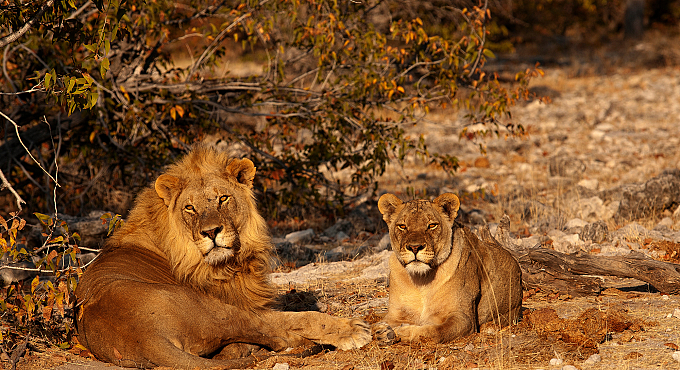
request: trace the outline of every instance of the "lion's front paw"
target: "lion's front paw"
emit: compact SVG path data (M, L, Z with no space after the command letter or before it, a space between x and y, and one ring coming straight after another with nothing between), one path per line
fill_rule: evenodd
M345 336L341 337L335 346L339 349L344 350L359 348L370 342L372 338L370 325L364 321L359 319L353 319L349 322L350 328L350 332Z
M394 331L390 325L385 322L381 321L372 325L373 339L380 344L385 345L391 345L397 342L398 339Z

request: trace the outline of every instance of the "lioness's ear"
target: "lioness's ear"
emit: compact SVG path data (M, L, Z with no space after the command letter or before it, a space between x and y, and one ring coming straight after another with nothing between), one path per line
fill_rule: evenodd
M444 212L449 218L452 223L457 216L457 214L460 206L460 202L458 197L454 194L450 193L444 193L436 198L433 202L442 208Z
M174 194L176 194L180 187L180 179L176 177L167 174L163 174L158 177L155 183L155 189L158 195L163 199L166 206L170 206L169 205Z
M378 202L378 206L379 210L383 216L383 218L388 225L390 225L391 221L397 210L397 207L403 204L401 200L393 194L388 193L381 196Z
M226 171L237 179L238 182L245 185L250 188L252 188L256 169L252 161L246 158L242 159L235 159L231 161L227 166Z

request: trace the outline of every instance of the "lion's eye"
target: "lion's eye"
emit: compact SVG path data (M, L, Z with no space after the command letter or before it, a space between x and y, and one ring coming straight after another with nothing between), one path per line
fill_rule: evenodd
M397 225L397 228L402 231L405 231L407 229L406 225L402 224L398 224L400 225Z
M230 196L224 195L219 198L220 205L221 204L228 202L231 198Z
M195 212L195 209L193 205L189 204L184 207L184 210L188 212L193 213Z
M428 225L428 229L432 230L436 229L439 225L435 223L431 223Z

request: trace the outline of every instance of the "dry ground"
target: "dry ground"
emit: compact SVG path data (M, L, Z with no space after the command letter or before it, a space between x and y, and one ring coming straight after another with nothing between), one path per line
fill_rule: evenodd
M497 369L570 369L567 364L579 369L677 369L680 363L672 357L680 345L680 297L645 291L644 285L631 290L636 283L611 279L611 288L598 296L575 298L546 291L525 292L523 319L519 324L499 330L487 326L479 333L447 345L430 343L396 344L385 348L372 343L361 349L349 351L327 351L305 358L275 357L256 363L255 368L270 369L277 363L286 363L292 368L319 369L457 369L474 368ZM607 50L593 54L598 63L580 60L572 61L573 68L558 70L547 67L548 78L538 83L554 94L568 96L576 91L584 91L584 108L596 94L619 94L620 90L643 91L646 83L662 83L665 75L677 76L678 55L677 40L665 40L651 34L645 42L617 54ZM516 155L489 152L490 166L475 166L475 159L480 153L465 156L461 173L466 173L470 182L461 185L472 189L480 183L501 184L489 190L502 193L504 183L511 180L516 184L534 186L536 198L543 200L559 197L561 191L545 173L545 160L538 166L547 149L533 148L530 140L528 145L520 145ZM595 143L595 149L585 142L591 138L582 127L572 127L562 144L582 145L578 154L598 155L606 166L589 168L584 176L599 179L601 187L646 180L664 168L676 167L680 153L675 145L663 147L664 153L644 159L639 157L625 158L628 143L610 142L618 157L611 157L609 149L600 147L604 142ZM335 280L326 280L295 287L298 291L313 293L329 314L347 317L362 317L371 322L378 321L386 312L386 279L347 282L346 276ZM114 368L79 355L76 350L63 351L37 343L17 365L20 370L49 369L109 369ZM433 182L446 183L442 174L418 179L420 169L415 166L410 169L394 169L393 179L382 183L390 190L425 189ZM654 101L641 98L624 104L664 113L658 119L667 129L677 125L680 112L667 106L649 107ZM649 55L659 69L651 71L644 62L631 67L625 63L634 55ZM529 134L548 137L552 126L540 126L529 127ZM591 117L587 111L579 122L606 119L611 107L600 108L604 117ZM611 125L625 130L630 117L611 119ZM645 122L629 127L630 131L643 132L648 129ZM513 174L498 173L496 163L510 168ZM602 68L610 59L619 69ZM653 147L664 143L653 141L638 144ZM587 361L593 354L599 354L601 361ZM515 231L523 227L520 220L512 225ZM494 208L499 206L477 203L474 206ZM557 129L564 117L554 117ZM523 114L527 117L532 115L531 109L524 109ZM623 78L624 83L606 84ZM294 287L281 287L281 294ZM647 220L651 228L656 220ZM609 160L620 161L609 166Z

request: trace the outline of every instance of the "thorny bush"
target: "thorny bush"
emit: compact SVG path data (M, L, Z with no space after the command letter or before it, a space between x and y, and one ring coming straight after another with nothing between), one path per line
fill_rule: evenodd
M26 227L26 222L17 213L12 213L7 221L0 216L0 225L3 229L0 235L0 242L3 252L0 268L3 286L0 292L0 344L4 353L10 353L17 344L26 341L43 341L62 348L70 348L74 329L74 292L80 276L87 265L81 258L81 251L78 245L81 237L75 232L70 232L68 226L63 220L45 215L36 213L42 228L41 237L45 241L37 248L29 248L26 236L29 232ZM109 234L123 223L119 215L104 214L101 221L109 224Z
M75 214L98 208L122 213L129 208L133 195L194 142L206 139L227 144L237 156L246 155L257 163L261 204L270 219L296 215L309 208L329 216L338 215L352 198L375 190L377 179L388 163L415 155L453 172L458 166L455 153L431 153L422 137L408 137L403 129L424 120L432 109L453 106L467 113L467 124L485 124L488 132L522 134L522 127L510 117L509 107L528 96L528 82L541 71L533 68L518 72L514 84L501 84L495 74L484 72L487 59L495 56L487 46L491 13L485 1L443 9L456 21L442 27L426 23L429 17L400 13L401 1L271 0L226 1L200 0L175 1L111 0L41 0L0 9L0 46L6 45L1 83L17 94L1 95L0 110L18 124L6 127L0 146L0 168L12 170L7 176L32 209L51 209L49 182L23 150L14 131L19 131L30 152L53 174L57 163L64 183L57 205L64 213ZM12 43L7 40L32 18L37 23ZM463 131L462 136L475 139L475 133Z

